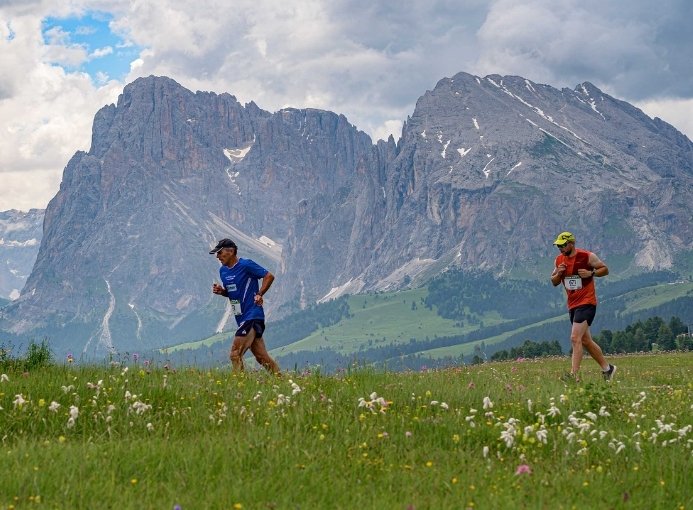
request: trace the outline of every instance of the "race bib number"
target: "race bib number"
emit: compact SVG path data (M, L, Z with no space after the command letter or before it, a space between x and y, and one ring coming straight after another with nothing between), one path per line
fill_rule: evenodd
M241 304L239 300L230 300L231 308L232 311L235 316L239 316L242 315L242 309Z
M564 285L567 290L577 290L582 289L582 280L580 276L575 275L573 276L568 276L564 278Z

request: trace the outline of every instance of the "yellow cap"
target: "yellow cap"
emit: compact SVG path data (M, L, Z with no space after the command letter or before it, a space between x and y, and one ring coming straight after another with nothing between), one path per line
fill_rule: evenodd
M569 242L575 242L575 236L570 232L565 231L559 234L556 239L553 243L554 245L561 246Z

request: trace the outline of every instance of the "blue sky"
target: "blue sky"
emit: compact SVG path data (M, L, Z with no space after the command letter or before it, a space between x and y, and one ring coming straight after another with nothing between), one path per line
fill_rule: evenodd
M85 72L97 83L105 83L110 79L123 80L130 71L130 62L136 59L142 48L133 44L111 30L112 14L98 11L88 11L83 15L60 18L54 17L46 17L42 23L42 35L46 45L56 44L68 47L75 47L82 48L87 58L80 61L71 61L67 59L58 59L50 62L63 68L68 72L80 71Z
M651 117L660 117L693 139L693 33L689 26L693 16L693 1L685 0L633 0L427 0L360 2L348 0L0 0L0 210L44 208L59 189L63 169L76 151L89 151L93 118L101 107L116 102L125 85L144 75L168 76L192 91L230 92L243 104L252 101L269 112L286 107L326 109L343 115L375 140L400 136L403 121L413 112L417 99L442 79L464 71L481 77L491 74L522 76L536 83L572 88L588 80L606 93L637 106Z

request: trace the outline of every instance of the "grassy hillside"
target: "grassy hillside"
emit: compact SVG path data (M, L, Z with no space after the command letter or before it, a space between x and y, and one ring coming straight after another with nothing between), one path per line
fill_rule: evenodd
M268 322L266 340L272 354L283 366L301 366L314 364L336 367L348 365L352 359L381 362L416 357L423 359L419 365L431 360L466 360L479 351L488 356L497 350L519 345L528 339L533 341L558 340L567 352L569 327L563 289L540 283L517 280L498 281L482 275L451 274L420 289L342 297L339 301L316 306L288 318ZM600 280L598 286L600 304L593 330L595 334L604 328L621 329L633 321L655 315L668 318L675 315L693 324L693 281L664 272L614 281ZM226 360L232 332L168 348L167 353L177 353L184 361L194 357L215 360Z
M435 307L428 307L423 303L428 291L424 288L394 293L371 294L350 296L348 301L352 316L334 325L319 330L299 341L272 351L276 356L303 350L314 350L325 347L329 347L343 354L353 353L361 349L394 343L396 344L409 342L412 338L421 339L428 337L460 335L479 329L478 325L460 325L458 321L440 317ZM492 325L506 321L496 312L490 312L483 316L484 325Z

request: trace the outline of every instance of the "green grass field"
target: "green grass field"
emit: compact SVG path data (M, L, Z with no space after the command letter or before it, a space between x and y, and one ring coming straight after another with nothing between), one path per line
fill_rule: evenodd
M476 325L457 326L455 321L443 318L437 315L435 308L429 309L421 301L427 294L425 287L396 293L368 294L349 297L349 305L353 316L332 326L320 329L307 337L290 345L272 351L272 355L280 355L303 350L316 350L322 346L326 346L344 354L354 353L362 347L374 347L391 343L406 343L412 338L460 335L478 329ZM492 325L503 321L497 313L484 315L485 324Z
M456 358L462 355L466 357L473 355L475 347L483 343L488 346L503 342L509 337L543 324L556 324L556 339L569 336L569 322L567 327L566 313L559 316L544 320L497 335L492 336L466 343L426 350L419 353L422 355L438 359L448 357Z
M689 295L693 293L693 282L687 281L670 283L647 287L626 293L622 298L627 305L627 309L629 313L635 312L654 307L681 297Z
M55 509L318 509L467 509L512 508L583 509L590 508L693 509L690 473L693 446L693 354L671 353L610 358L619 368L612 383L602 381L595 363L585 359L582 384L566 384L558 378L569 365L568 358L484 364L438 371L394 373L348 368L332 377L316 373L286 373L277 378L263 372L232 374L227 369L153 368L140 365L58 366L0 374L0 509L42 508Z

